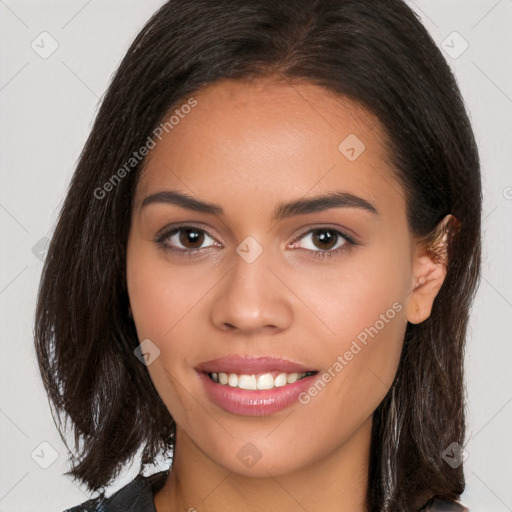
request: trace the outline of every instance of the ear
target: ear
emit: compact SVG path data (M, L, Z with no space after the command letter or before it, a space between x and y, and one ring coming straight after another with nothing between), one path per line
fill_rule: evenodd
M430 316L433 303L445 279L447 273L449 250L449 241L461 223L452 215L447 215L426 238L417 242L414 255L413 267L413 279L412 288L406 310L407 319L410 323L419 324Z

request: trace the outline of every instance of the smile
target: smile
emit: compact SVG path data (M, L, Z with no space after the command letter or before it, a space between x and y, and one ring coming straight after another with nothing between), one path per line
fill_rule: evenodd
M318 374L318 370L304 364L280 358L264 356L260 357L250 357L233 354L227 356L202 363L195 368L207 399L213 404L228 413L243 416L267 416L278 412L298 403L298 395L308 389Z

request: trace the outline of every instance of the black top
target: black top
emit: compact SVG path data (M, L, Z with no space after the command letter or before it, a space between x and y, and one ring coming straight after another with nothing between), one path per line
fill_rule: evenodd
M164 484L168 476L169 470L167 470L148 476L139 475L128 484L120 489L108 498L97 497L87 501L75 507L66 510L63 512L156 512L153 500L154 495Z
M153 501L153 496L164 484L168 476L169 469L149 476L138 475L135 479L108 498L94 498L75 507L66 510L63 512L156 512ZM463 506L459 503L443 496L435 496L422 507L419 512L468 512L468 509Z

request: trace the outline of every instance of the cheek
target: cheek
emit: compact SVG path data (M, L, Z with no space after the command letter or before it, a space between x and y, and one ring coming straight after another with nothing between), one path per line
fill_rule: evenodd
M164 257L155 256L154 249L134 247L127 255L127 282L129 298L133 316L140 339L148 338L153 339L165 349L166 340L171 338L174 331L181 321L208 291L208 282L198 269L193 266L174 266L168 263Z
M320 323L318 328L325 334L326 339L337 340L337 349L343 349L347 341L358 338L362 341L372 333L391 340L399 339L406 324L405 313L405 304L409 290L408 285L411 278L411 263L408 259L406 250L400 251L382 245L377 249L356 248L354 252L341 259L339 264L326 265L320 269L312 271L307 269L295 277L295 290L298 296L302 297L304 303L310 305ZM315 318L310 315L310 322L316 322Z
M310 389L303 399L304 404L309 403L320 412L324 400L331 404L333 414L352 418L357 424L370 416L386 394L394 379L400 356L407 322L405 305L410 277L410 263L406 250L399 251L381 246L383 250L363 252L352 260L358 264L342 265L318 276L313 284L310 274L304 273L301 282L301 293L308 295L306 300L318 314L323 325L318 327L324 334L321 348L325 355L323 373L319 377L322 381Z
M164 257L156 256L154 249L135 244L127 253L127 286L133 318L140 341L148 339L156 346L159 352L158 358L148 366L149 373L160 395L165 398L166 404L181 402L180 395L187 395L180 387L180 383L191 376L191 363L196 362L200 356L201 344L189 343L193 336L192 332L197 328L196 316L201 315L205 319L204 299L212 287L212 272L208 272L207 266L185 265L180 267L171 265Z
M180 280L190 280L186 275L173 273L165 262L143 247L129 245L127 256L127 286L133 318L140 342L149 339L157 347L158 355L147 367L148 372L158 393L176 420L187 421L188 411L193 409L188 401L188 396L180 384L182 377L181 369L189 351L186 344L177 342L176 335L182 326L181 320L185 317L191 306L196 300L195 295L200 292L197 288L180 286Z

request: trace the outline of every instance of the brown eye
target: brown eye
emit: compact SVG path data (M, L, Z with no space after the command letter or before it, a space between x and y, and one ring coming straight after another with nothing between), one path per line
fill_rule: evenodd
M358 245L358 243L350 237L335 229L327 227L321 227L309 231L300 236L292 245L292 248L296 248L305 249L313 254L317 258L331 257L340 254L352 246Z
M198 229L192 228L185 229L180 229L179 232L180 232L179 241L184 247L194 249L200 247L204 241L204 233Z
M221 245L204 230L190 225L185 225L172 228L164 232L154 240L158 245L169 251L173 251L177 253L188 254L192 254L214 246Z
M332 249L336 243L338 239L338 235L333 230L329 229L321 229L311 232L314 233L312 238L313 242L318 249L328 250Z

